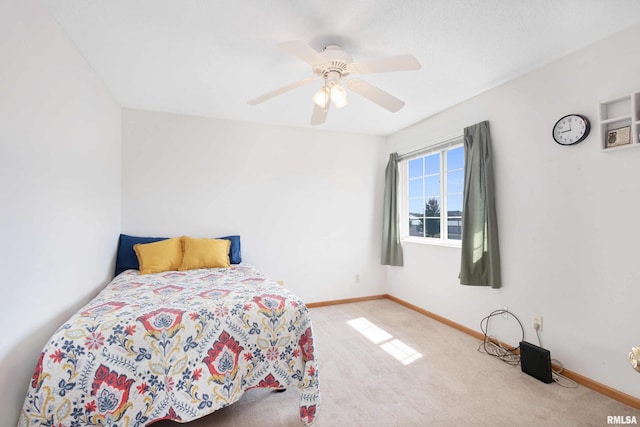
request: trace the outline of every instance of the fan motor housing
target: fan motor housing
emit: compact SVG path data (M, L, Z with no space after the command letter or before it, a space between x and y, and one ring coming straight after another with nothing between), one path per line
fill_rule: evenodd
M323 57L327 58L327 62L319 64L317 64L313 67L313 71L317 74L322 76L328 78L331 72L338 72L341 78L349 74L348 69L348 64L352 62L352 57L338 46L334 45L329 45L320 53Z

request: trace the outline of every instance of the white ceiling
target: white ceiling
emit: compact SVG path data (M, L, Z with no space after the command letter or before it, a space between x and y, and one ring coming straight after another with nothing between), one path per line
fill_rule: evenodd
M247 101L281 86L313 75L309 65L279 49L276 44L289 40L302 40L321 52L325 45L336 44L348 51L356 61L407 53L415 55L422 64L422 70L368 75L361 78L404 100L407 105L397 113L391 113L353 93L349 94L350 105L342 109L329 111L326 123L313 128L368 134L387 135L616 32L640 22L640 0L229 0L46 0L51 11L122 107L295 127L308 127L313 106L311 98L322 82L302 87L256 106L248 106Z

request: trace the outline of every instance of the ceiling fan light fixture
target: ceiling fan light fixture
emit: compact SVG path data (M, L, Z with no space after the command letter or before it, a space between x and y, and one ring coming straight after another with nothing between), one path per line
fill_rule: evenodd
M336 104L346 101L346 99L347 95L345 90L340 83L337 82L332 85L330 92L330 96L332 101Z
M312 98L315 104L319 106L319 107L326 108L329 102L330 98L330 93L327 87L325 86L324 86L316 92Z
M348 100L346 96L343 97L335 100L333 100L334 106L338 109L339 109L347 105L348 105Z

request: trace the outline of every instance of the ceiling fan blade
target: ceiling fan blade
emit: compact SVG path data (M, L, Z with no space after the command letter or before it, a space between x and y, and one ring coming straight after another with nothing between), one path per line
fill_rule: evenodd
M312 125L318 125L323 124L326 120L327 113L329 108L330 102L327 103L327 107L325 108L318 106L314 101L314 107L310 123Z
M320 77L317 76L313 77L309 77L304 79L287 85L265 94L254 99L248 101L248 105L255 105L261 103L274 97L280 95L289 91L305 85L319 79Z
M350 72L357 74L363 74L387 72L404 71L417 70L421 68L421 65L417 59L412 55L406 54L408 55L400 55L376 59L349 64Z
M321 54L304 42L299 40L292 40L279 43L280 48L297 57L308 63L313 66L323 63L328 61Z
M405 104L403 101L371 84L359 79L355 78L347 81L348 88L354 92L377 104L391 112L396 112L402 108Z

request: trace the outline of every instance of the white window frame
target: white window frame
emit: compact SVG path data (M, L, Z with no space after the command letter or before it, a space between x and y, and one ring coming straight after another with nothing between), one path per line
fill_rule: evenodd
M416 243L445 246L457 247L461 247L461 240L453 239L448 239L448 221L447 178L446 161L447 151L463 146L463 136L459 135L444 141L433 145L423 149L417 150L405 155L400 156L400 160L398 164L399 179L398 204L399 208L398 213L400 217L400 234L402 242ZM441 234L440 238L411 236L409 234L409 192L408 165L410 160L434 154L440 152L440 200L441 222L440 226Z

